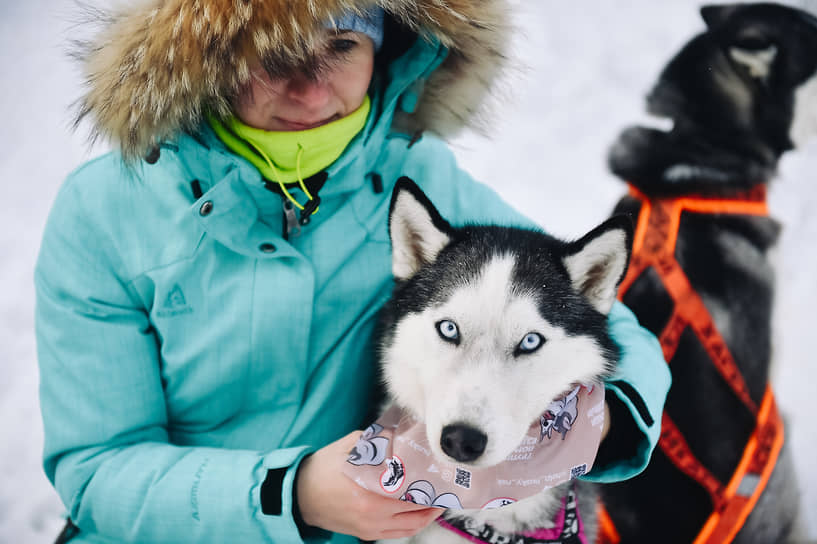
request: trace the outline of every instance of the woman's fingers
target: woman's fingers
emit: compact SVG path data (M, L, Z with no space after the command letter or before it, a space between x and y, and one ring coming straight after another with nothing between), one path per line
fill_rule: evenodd
M422 510L398 513L393 516L395 521L405 525L406 528L418 526L419 527L424 527L433 521L443 513L444 509L433 507L428 507Z
M401 501L394 497L386 497L364 489L342 473L341 469L348 453L352 448L360 435L360 431L355 431L317 451L303 460L299 469L296 484L301 517L307 524L369 540L384 538L386 534L409 536L417 533L442 513L442 509Z
M443 513L443 509L431 507L420 511L414 511L397 514L392 518L395 521L394 526L384 530L380 538L403 538L412 536L416 534L426 527Z

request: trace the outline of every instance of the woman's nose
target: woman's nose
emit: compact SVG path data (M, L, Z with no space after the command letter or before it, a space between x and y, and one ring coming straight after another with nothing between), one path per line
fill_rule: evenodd
M287 89L289 98L302 104L308 107L320 107L326 103L330 95L330 88L326 81L322 78L312 78L302 75L298 75L291 78Z

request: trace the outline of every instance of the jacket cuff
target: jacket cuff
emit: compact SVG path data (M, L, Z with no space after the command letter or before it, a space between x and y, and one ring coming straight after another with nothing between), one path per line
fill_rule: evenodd
M654 335L639 325L633 313L620 302L616 302L608 317L611 335L621 350L621 358L613 376L606 381L606 400L610 409L610 430L606 439L602 442L593 470L582 478L590 481L607 483L631 478L645 469L660 436L662 411L671 382L670 371L663 357L660 345Z
M314 535L308 530L302 532L298 524L299 515L296 499L294 495L297 472L304 457L311 453L311 449L307 447L299 447L276 450L265 456L258 475L259 484L253 494L258 519L263 525L271 541L299 542ZM310 528L304 524L305 529Z
M581 478L588 481L607 483L624 480L636 476L648 465L653 448L649 436L638 423L640 418L633 416L640 411L636 408L640 403L634 402L613 383L606 384L605 401L608 405L610 416L610 429L607 438L601 444L592 470Z
M266 515L279 516L283 514L284 481L289 467L283 467L269 470L260 490L260 497L262 512ZM297 479L300 468L299 462L292 486L291 497L291 513L301 539L329 539L332 533L321 528L308 525L302 518L297 497ZM301 461L308 456L303 457Z

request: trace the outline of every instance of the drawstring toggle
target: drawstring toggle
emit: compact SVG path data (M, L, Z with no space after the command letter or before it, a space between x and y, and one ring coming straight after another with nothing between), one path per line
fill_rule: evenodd
M310 216L317 211L321 201L320 197L316 194L313 198L309 200L305 203L300 211L300 217L299 221L302 226L307 225L310 221Z

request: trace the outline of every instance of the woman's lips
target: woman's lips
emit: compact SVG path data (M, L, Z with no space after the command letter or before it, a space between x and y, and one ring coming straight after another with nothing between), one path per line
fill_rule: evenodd
M319 121L308 122L296 121L279 118L277 120L286 130L297 131L307 130L319 127L333 121L339 116L334 115Z

